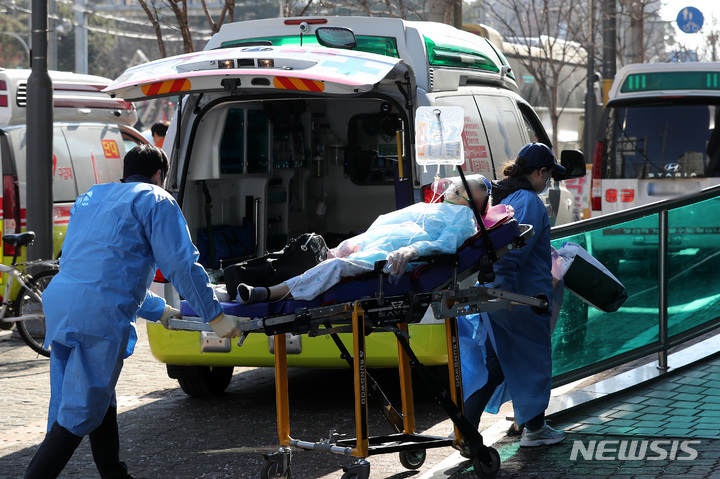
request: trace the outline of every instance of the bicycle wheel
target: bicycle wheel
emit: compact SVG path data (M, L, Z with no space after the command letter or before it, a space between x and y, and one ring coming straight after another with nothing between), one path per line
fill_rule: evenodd
M43 310L42 309L42 303L38 301L30 295L27 289L22 288L17 295L15 302L15 312L18 317L25 315L34 315L38 314L43 316L41 319L29 319L16 322L17 328L20 335L23 339L33 350L42 355L48 357L50 356L50 351L44 347L46 328ZM35 275L27 282L27 286L32 290L41 295L54 276L58 271L55 269L48 269L39 272Z

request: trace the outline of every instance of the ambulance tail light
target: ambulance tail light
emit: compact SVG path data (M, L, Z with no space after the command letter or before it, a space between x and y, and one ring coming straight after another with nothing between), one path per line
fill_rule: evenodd
M153 281L159 283L169 283L169 281L165 278L160 269L156 269L156 273Z
M602 170L602 154L605 142L601 141L596 142L593 156L591 190L591 209L594 211L600 211L602 207L602 182L601 178Z
M3 80L0 80L0 107L8 107L7 82Z
M3 234L12 234L20 232L20 213L19 194L17 186L17 176L13 175L3 175ZM6 243L3 246L4 255L9 256L14 255L14 248Z

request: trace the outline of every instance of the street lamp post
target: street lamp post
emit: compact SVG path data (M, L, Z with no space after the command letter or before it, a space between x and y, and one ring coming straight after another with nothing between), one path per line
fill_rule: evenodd
M27 249L28 259L53 258L53 222L52 213L53 191L52 179L53 135L53 88L47 65L47 35L48 17L47 0L32 0L31 23L32 55L31 66L32 70L27 83L27 158L26 162L27 192L27 227L36 233L35 244Z
M595 91L596 72L595 71L595 23L594 0L589 0L589 36L587 46L587 75L585 104L584 143L584 148L586 161L591 160L594 149L594 142L595 138L597 102Z

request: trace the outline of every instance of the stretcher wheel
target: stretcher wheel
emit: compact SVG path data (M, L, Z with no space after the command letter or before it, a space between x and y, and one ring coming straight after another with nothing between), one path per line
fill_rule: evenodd
M479 478L486 478L495 476L500 471L500 456L496 449L487 446L487 451L491 458L491 462L489 465L484 463L481 459L479 454L474 457L473 460L474 471Z
M418 469L422 466L426 459L426 450L420 449L421 450L405 451L401 451L399 454L399 459L401 464L406 468L412 470Z
M266 463L266 464L261 472L261 479L291 479L291 470L289 466L282 474L278 475L279 471L278 470L280 466L278 462L271 461Z

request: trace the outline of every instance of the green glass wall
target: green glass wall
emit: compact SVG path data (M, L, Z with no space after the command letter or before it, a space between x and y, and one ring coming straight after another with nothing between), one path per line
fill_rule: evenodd
M589 306L565 288L565 297L553 335L553 377L560 383L583 377L683 342L720 326L720 211L720 187L714 187L690 197L670 200L553 229L552 244L557 250L566 242L578 243L602 263L624 284L629 298L617 312L605 313ZM667 211L666 276L660 271L661 219ZM667 336L662 338L661 287L664 283L667 297Z
M668 282L668 329L670 338L715 319L720 313L720 198L714 198L694 204L670 210L668 214L669 241Z
M576 242L599 260L624 284L629 297L619 311L612 313L605 313L589 306L569 291L565 289L565 300L553 334L553 375L557 376L657 342L659 338L658 247L658 214L625 222L584 233L552 240L552 244L557 250L566 242Z

